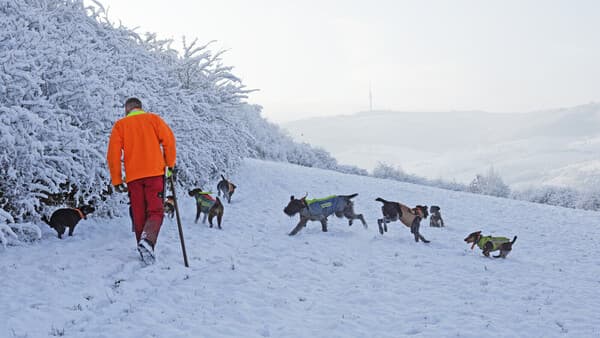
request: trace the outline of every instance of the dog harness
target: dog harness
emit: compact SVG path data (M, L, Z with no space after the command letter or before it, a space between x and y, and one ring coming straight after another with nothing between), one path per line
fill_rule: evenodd
M196 198L197 201L200 205L202 209L210 209L216 202L216 200L211 196L212 192L201 192L197 193Z
M488 242L492 243L493 247L491 251L495 251L499 249L500 245L510 242L510 239L505 237L482 236L477 243L478 247L483 250Z
M323 215L326 216L333 214L335 211L340 199L337 195L334 195L323 198L309 200L305 200L308 207L310 215L315 216Z

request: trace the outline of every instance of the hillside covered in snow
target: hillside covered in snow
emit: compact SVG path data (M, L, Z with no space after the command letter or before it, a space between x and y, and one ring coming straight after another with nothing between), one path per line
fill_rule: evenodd
M483 173L492 167L501 174L506 183L516 190L544 186L551 186L584 190L595 189L600 191L600 161L597 156L600 151L600 103L592 103L581 106L537 112L505 114L478 111L412 112L376 111L341 116L321 117L289 122L283 125L295 139L324 147L343 163L355 165L371 170L380 162L400 167L408 173L431 179L455 180L467 184L479 173Z
M0 255L0 272L4 292L0 293L0 337L64 336L69 337L221 337L225 336L246 337L481 337L489 334L498 337L594 337L600 335L600 318L597 314L599 278L597 213L443 190L398 182L278 163L246 159L233 177L239 188L231 203L226 205L222 231L193 223L195 201L180 191L184 230L191 268L184 268L174 220L166 220L158 241L156 265L141 267L128 217L109 219L94 217L80 223L73 236L59 241L53 231L45 226L42 241L11 248ZM370 227L366 230L358 224L349 228L346 221L330 217L329 232L322 233L319 224L311 223L294 238L287 235L296 223L282 212L291 194L304 195L307 191L310 198L339 194L360 193L354 200L356 211L364 214ZM410 204L440 205L446 228L430 228L426 219L420 229L431 244L415 243L407 227L395 222L383 237L376 230L381 204L374 201L377 196ZM519 236L511 254L505 259L484 258L478 248L472 252L462 239L475 229L497 236Z

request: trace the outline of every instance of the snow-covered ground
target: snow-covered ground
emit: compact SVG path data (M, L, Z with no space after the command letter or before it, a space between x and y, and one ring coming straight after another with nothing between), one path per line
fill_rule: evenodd
M560 208L442 190L390 181L276 163L247 160L234 179L239 188L230 205L225 205L224 231L193 224L194 203L184 191L179 191L190 269L183 267L175 222L166 220L157 247L158 263L144 268L138 258L128 219L93 219L80 222L72 238L58 240L54 232L44 225L43 240L30 245L0 249L0 337L84 336L91 337L363 337L439 336L482 337L600 337L600 319L597 308L600 303L599 213ZM311 223L294 238L286 234L297 223L281 212L291 194L302 195L308 191L310 197L358 192L354 209L365 214L370 226L368 230L359 225L348 227L346 220L330 219L329 233L321 233L319 224ZM377 234L376 218L380 217L380 203L373 201L378 196L411 204L440 204L447 228L429 228L427 219L420 229L431 244L414 243L407 228L395 223L384 237ZM483 258L479 249L471 251L462 239L475 229L491 235L520 236L507 260Z

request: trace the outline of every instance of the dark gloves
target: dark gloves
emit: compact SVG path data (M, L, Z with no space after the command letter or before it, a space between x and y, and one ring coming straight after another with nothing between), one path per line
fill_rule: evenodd
M115 191L121 193L126 193L128 192L128 188L122 183L121 184L115 185L114 188Z

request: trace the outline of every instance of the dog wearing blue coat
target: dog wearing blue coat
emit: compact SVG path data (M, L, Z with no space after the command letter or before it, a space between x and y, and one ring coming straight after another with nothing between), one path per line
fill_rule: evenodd
M354 212L352 199L359 194L353 194L351 195L334 195L323 198L307 200L305 195L303 198L297 199L293 196L290 197L290 201L283 211L287 215L291 217L296 214L300 214L300 220L296 227L288 234L291 236L295 235L306 225L308 221L317 221L321 222L323 232L327 232L327 217L333 214L339 218L346 217L349 221L349 226L352 226L354 219L360 219L365 229L367 225L362 214L357 214Z

